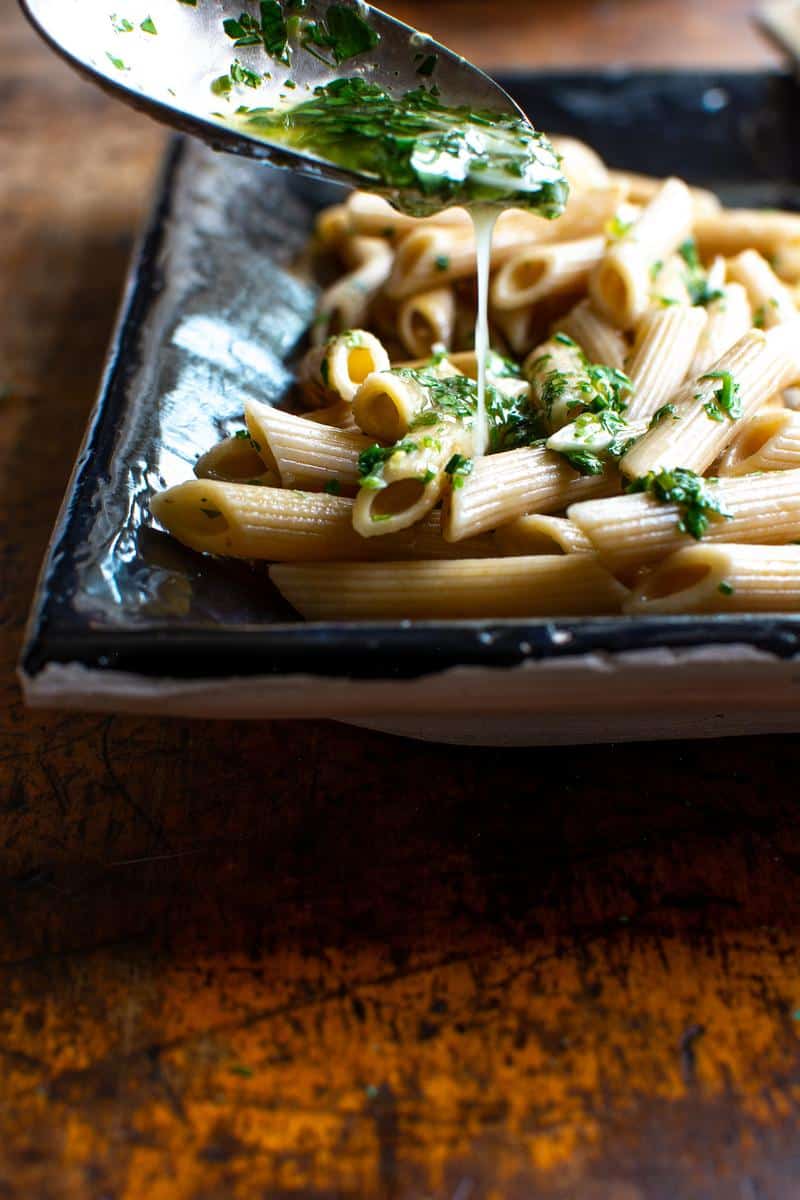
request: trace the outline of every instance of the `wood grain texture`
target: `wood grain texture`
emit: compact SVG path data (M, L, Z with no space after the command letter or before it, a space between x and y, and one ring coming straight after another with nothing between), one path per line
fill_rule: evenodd
M488 753L412 744L327 723L193 723L24 712L12 674L35 577L96 386L134 231L145 208L163 138L159 130L78 81L40 48L6 0L0 31L0 537L3 549L0 594L0 1197L164 1198L283 1197L481 1200L790 1200L798 1195L800 839L797 739ZM397 11L485 62L507 66L604 60L763 62L771 57L745 24L746 3L565 3L551 26L552 5L397 4Z

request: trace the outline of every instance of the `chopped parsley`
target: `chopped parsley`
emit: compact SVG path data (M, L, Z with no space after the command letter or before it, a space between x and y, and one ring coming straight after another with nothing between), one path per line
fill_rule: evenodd
M719 583L717 591L726 596L734 595L735 591L735 587L728 582L723 580Z
M463 487L466 478L473 470L473 459L457 453L451 457L444 469L445 473L451 477L452 485L455 490Z
M106 56L112 64L117 70L124 71L129 69L126 65L123 60L115 56L109 52L106 52Z
M113 14L110 18L112 26L115 32L121 33L125 33L133 31L134 27L133 23L128 19L119 17L117 14Z
M320 375L326 387L329 387L329 360L327 354L323 358L320 364Z
M668 418L675 420L679 420L676 407L673 403L666 403L654 412L649 425L649 429L655 428Z
M328 59L320 51L329 51L336 66L376 46L381 37L357 11L340 4L330 4L324 19L317 21L299 21L300 43L306 50L327 63Z
M263 39L261 23L247 12L242 12L238 19L228 18L223 21L223 28L227 36L232 40L237 47L261 44ZM280 6L276 0L264 0L260 7L262 11L269 10L273 4L282 20Z
M241 429L236 431L233 435L235 439L240 440L250 440L250 435L248 429Z
M331 495L338 496L341 494L341 483L337 478L333 478L325 483L323 487L323 492Z
M605 465L600 457L590 451L565 451L561 454L571 466L582 475L597 475L602 474Z
M730 519L732 514L724 508L721 501L708 487L710 481L685 468L675 468L651 472L632 481L625 489L628 493L648 493L660 502L675 504L679 507L679 530L688 534L696 540L700 540L707 530L712 519Z
M761 305L754 311L753 321L754 327L759 329L764 328L766 323L767 309L767 305ZM778 299L771 298L768 302L769 306L775 309L779 307Z
M435 265L436 269L443 272L448 270L450 266L450 258L446 255L438 255L435 260Z
M260 6L261 16L261 38L268 54L279 61L288 65L290 58L290 52L288 44L288 31L280 3L276 0L261 0Z
M633 225L633 221L625 221L617 214L612 219L607 222L605 229L607 237L611 240L620 240L627 234Z
M694 239L690 237L679 248L679 253L687 268L685 275L685 281L692 305L706 305L724 296L724 292L719 288L710 288L707 275L702 266Z
M732 420L740 418L743 412L739 386L730 372L722 370L710 372L700 377L699 382L714 380L719 380L719 385L712 398L704 404L704 410L711 420L723 421L726 416Z
M154 22L150 16L141 22L140 27L142 31L151 35L157 35L157 29Z

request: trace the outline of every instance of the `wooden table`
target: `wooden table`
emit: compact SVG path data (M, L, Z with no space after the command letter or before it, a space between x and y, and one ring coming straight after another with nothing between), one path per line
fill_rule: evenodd
M0 1021L0 1197L218 1198L222 1197L571 1198L578 1200L781 1200L800 1196L800 821L796 738L497 753L412 744L327 723L219 724L25 712L12 674L33 583L91 401L134 233L163 143L162 132L76 79L37 44L7 0L0 29L0 448L3 473L2 635ZM609 0L552 4L406 2L395 9L489 66L616 61L759 64L775 61L747 24L749 1Z

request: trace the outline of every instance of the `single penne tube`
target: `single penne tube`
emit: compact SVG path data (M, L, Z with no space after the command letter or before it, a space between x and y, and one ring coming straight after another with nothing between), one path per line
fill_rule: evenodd
M267 446L275 462L282 486L310 491L331 487L345 490L357 488L359 479L358 455L372 443L360 433L313 423L304 418L250 399L245 406L245 416L251 436L259 446Z
M622 237L611 242L603 259L594 270L589 282L589 293L596 308L623 329L630 329L644 313L650 303L651 273L655 264L666 261L688 237L691 228L692 212L691 196L685 183L672 177L665 181Z
M637 326L633 351L626 370L634 388L628 403L626 417L631 420L652 417L683 383L697 350L698 342L707 320L704 308L677 305L664 308L654 308L647 311Z
M740 420L748 420L769 397L794 381L797 369L789 355L786 337L776 338L772 335L785 331L798 335L798 330L787 324L766 334L758 330L750 330L706 372L687 383L672 397L669 418L653 425L622 458L620 468L628 478L643 476L649 472L679 466L702 474L737 434Z
M623 605L624 611L632 615L693 613L800 612L800 546L770 546L741 544L700 545L683 548L672 554L639 581Z
M645 205L654 197L664 183L664 179L628 171L611 169L608 174L610 182L618 184L627 190L629 201L634 204ZM722 208L719 198L709 190L697 187L689 187L692 204L693 222L705 216L712 216L721 212Z
M764 258L756 250L746 250L730 260L727 266L727 275L730 280L740 284L745 288L753 313L753 320L756 327L768 329L779 323L797 318L798 312L791 291L778 277Z
M545 297L565 292L576 291L584 287L591 272L605 253L605 238L599 235L571 241L524 247L504 264L495 274L491 288L491 302L495 310L504 311L531 305Z
M378 238L352 238L348 244L348 258L357 262L350 272L339 279L323 292L317 304L317 315L311 330L311 340L313 345L321 345L333 334L360 327L365 323L370 304L380 291L391 273L394 251L386 240Z
M239 433L220 442L199 458L194 467L196 478L257 484L265 486L281 486L280 476L270 455L271 466L267 466L263 457L250 438L248 431L244 430Z
M516 618L607 614L619 612L628 591L590 554L554 556L548 555L432 563L333 563L310 566L283 565L270 568L271 579L288 602L309 620L339 620Z
M722 296L711 301L706 307L707 321L701 332L696 352L687 374L691 377L700 375L706 371L742 337L752 327L752 312L745 288L739 283L724 284Z
M490 556L497 553L492 537L479 538L456 546L444 541L441 535L440 515L437 511L411 529L382 538L364 539L354 530L352 522L353 501L339 496L193 479L151 497L150 511L164 528L190 549L216 555L256 560L303 562L351 559L416 559Z
M420 357L430 355L433 347L438 344L448 348L452 343L456 312L456 302L452 287L440 287L410 296L400 303L397 315L397 332L408 353ZM375 367L376 370L389 368L388 358L385 367Z
M607 187L609 180L609 170L600 155L588 144L576 138L560 135L553 135L550 140L553 147L562 159L562 171L568 180L571 191Z
M723 477L744 475L759 471L779 471L800 468L800 413L784 408L763 409L748 421L744 422L734 438L715 465L715 473Z
M369 374L390 368L388 353L379 339L367 330L353 329L330 338L323 345L311 347L300 363L297 380L306 402L313 407L331 406L340 400L352 402L358 389Z
M682 530L683 512L677 504L663 503L648 494L638 493L572 504L566 514L586 535L612 571L623 572L658 560L692 542L690 535ZM722 479L708 485L709 491L730 516L711 519L702 541L784 545L800 538L800 469Z
M573 340L559 332L532 350L524 362L523 372L529 383L532 403L542 414L549 430L553 432L568 422L581 411L582 401L586 394L584 389L586 366L586 358L581 347Z
M323 408L311 410L302 414L304 420L344 430L359 431L353 416L353 404L344 400L340 400L335 403Z
M693 232L701 255L705 260L718 254L730 257L748 249L754 249L768 259L777 253L782 246L800 245L800 214L790 212L743 209L724 209L695 217Z
M512 521L496 530L493 536L499 553L506 555L533 554L552 554L556 553L571 554L593 552L593 547L586 535L568 519L540 514L528 514Z
M793 242L781 242L769 256L769 260L775 272L779 278L791 286L795 302L798 302L797 286L800 281L800 239Z
M428 396L427 390L412 374L396 369L374 373L366 379L357 393L353 403L353 412L356 423L363 433L386 444L397 442L407 433L412 422L426 404Z
M389 448L388 453L375 471L362 477L353 510L353 526L364 538L381 537L412 526L425 517L438 502L447 482L447 468L452 461L453 469L461 462L470 463L473 450L472 426L459 419L442 416L439 422Z
M622 332L605 318L595 311L589 299L583 299L556 323L553 332L560 331L568 335L581 346L590 361L602 363L619 369L623 368L628 352L627 342Z
M425 223L410 232L398 245L393 269L386 287L387 295L396 301L419 291L476 275L477 262L474 232L471 228L445 227ZM602 232L608 220L612 218L625 196L620 188L591 189L575 193L570 198L564 213L557 222L515 209L503 212L497 220L492 239L492 265L495 269L528 244L582 239Z
M526 357L542 335L542 321L536 305L528 305L517 309L491 312L491 329L500 335L504 344L512 354L521 359Z
M445 539L456 542L499 527L517 518L532 513L556 514L579 500L615 494L620 486L617 472L608 466L600 475L584 476L571 468L561 456L541 447L525 447L475 459L472 471L458 488L453 488L443 496L442 526Z

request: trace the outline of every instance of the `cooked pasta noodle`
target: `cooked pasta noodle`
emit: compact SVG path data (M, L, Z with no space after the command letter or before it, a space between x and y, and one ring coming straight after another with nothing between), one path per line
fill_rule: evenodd
M277 566L270 569L271 578L288 601L308 619L442 619L481 617L506 618L619 612L627 591L590 553L426 563L341 563L306 566Z

